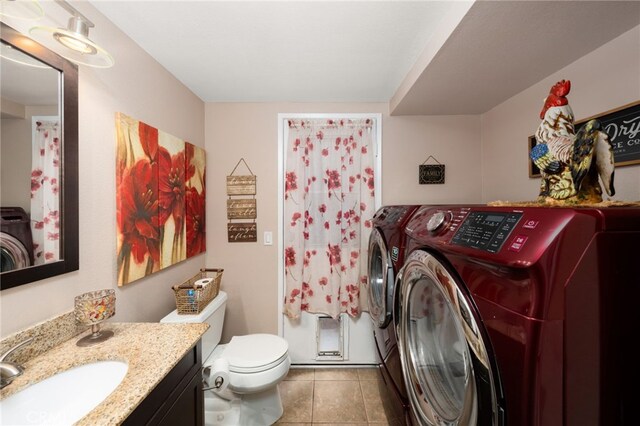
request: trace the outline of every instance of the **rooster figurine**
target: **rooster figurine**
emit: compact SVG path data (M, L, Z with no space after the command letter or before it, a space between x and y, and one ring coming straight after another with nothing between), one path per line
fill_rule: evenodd
M546 99L540 115L542 121L535 134L537 143L531 150L530 157L541 171L542 179L538 201L556 204L598 203L602 201L602 190L598 181L599 177L607 194L611 196L615 195L614 184L614 163L613 150L606 132L602 130L600 122L596 120L589 120L576 134L574 126L574 115L566 97L572 88L569 80L562 80L554 85Z

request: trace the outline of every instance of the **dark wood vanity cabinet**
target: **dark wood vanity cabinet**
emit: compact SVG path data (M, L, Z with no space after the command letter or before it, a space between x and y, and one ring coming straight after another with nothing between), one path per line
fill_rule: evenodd
M130 426L148 425L185 426L200 426L204 424L204 397L202 389L202 381L201 368L202 364L201 341L198 342L178 363L122 424Z

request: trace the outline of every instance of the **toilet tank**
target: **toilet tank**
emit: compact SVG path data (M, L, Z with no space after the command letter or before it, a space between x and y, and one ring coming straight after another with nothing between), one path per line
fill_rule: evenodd
M161 323L207 323L211 326L205 333L202 338L202 361L206 360L213 351L220 341L222 331L227 298L227 294L221 290L216 297L198 314L192 315L181 315L175 310L160 320Z

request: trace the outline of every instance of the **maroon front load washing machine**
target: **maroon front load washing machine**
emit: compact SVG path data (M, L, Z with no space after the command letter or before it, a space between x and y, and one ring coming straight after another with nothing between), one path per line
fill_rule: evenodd
M394 313L405 385L410 407L411 421L418 425L461 425L572 426L637 424L637 415L631 410L637 400L638 370L635 355L627 346L637 335L637 304L640 299L640 209L628 207L599 209L463 206L426 208L412 218L406 226L407 242L405 264L397 276L398 308Z
M0 272L6 272L31 266L34 264L33 243L30 218L23 208L19 207L0 207Z
M388 385L389 396L394 404L393 413L388 413L387 417L396 418L403 423L408 413L408 402L403 379L397 344L396 332L392 323L395 291L395 277L404 262L405 243L406 239L404 227L419 206L412 205L383 206L375 214L372 220L372 231L369 239L368 270L369 285L368 290L369 312L373 322L374 334L380 362L379 366L384 380Z

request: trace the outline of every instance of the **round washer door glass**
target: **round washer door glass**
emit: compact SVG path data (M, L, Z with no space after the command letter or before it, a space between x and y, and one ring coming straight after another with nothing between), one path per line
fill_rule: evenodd
M21 269L30 266L30 260L28 251L22 242L13 236L7 233L1 232L0 235L0 258L1 262L0 267L0 272L5 272L17 269Z
M390 316L387 307L387 287L389 284L389 274L392 273L392 265L390 264L385 242L379 230L374 228L371 233L369 241L368 275L369 279L368 293L369 305L369 312L373 322L378 327L385 327L388 323Z
M491 366L487 354L487 349L473 314L473 310L453 278L439 261L427 252L418 251L411 254L399 274L400 295L399 330L399 343L403 373L412 410L421 424L442 426L447 425L494 425L499 423L495 387Z
M411 359L411 374L416 379L417 384L424 393L422 398L428 398L428 402L438 416L445 421L454 421L459 419L463 410L468 385L473 386L469 379L470 373L469 354L462 330L453 313L447 297L439 286L429 276L422 276L414 281L409 293L406 308L410 319L407 324L406 340L409 358Z

